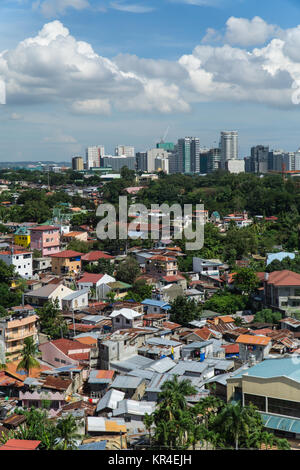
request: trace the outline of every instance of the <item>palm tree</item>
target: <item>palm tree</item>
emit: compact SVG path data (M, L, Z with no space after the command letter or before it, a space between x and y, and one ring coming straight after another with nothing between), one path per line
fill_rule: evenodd
M56 427L60 440L59 446L64 450L71 450L76 448L76 442L80 437L77 432L77 426L75 418L71 415L68 415L67 417L59 420Z
M151 429L154 420L153 415L149 415L146 413L145 412L144 420L144 424L146 429L149 433L149 444L151 447Z
M22 370L24 370L27 374L28 377L30 373L30 371L34 368L40 368L40 364L38 360L36 359L37 351L37 347L35 343L34 342L33 337L27 337L24 341L24 346L22 352L22 358L17 367L17 371Z
M238 450L240 437L243 435L248 437L251 421L251 415L247 407L243 407L240 402L236 404L229 403L225 405L218 415L214 423L215 427L223 432L227 437L228 442L234 441L235 450Z
M187 406L186 396L187 396L196 394L196 390L188 379L179 382L177 375L174 375L173 379L165 382L160 389L162 390L158 397L161 405L161 409L164 409L169 415L169 419L172 419L174 417L174 413L180 409L184 410Z

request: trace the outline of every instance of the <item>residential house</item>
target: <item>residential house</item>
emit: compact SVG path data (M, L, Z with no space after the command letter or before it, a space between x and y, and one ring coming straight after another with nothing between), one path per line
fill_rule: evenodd
M30 230L26 227L18 227L14 234L13 239L13 243L16 245L21 246L27 249L30 248L31 238L30 234Z
M91 345L82 343L78 341L74 340L70 340L65 338L60 338L62 339L53 340L39 345L39 349L42 354L42 360L55 367L61 366L74 365L89 365Z
M239 357L242 362L247 362L250 360L254 360L258 362L264 360L268 355L270 351L272 345L271 338L265 336L244 334L237 337L236 343L239 344Z
M55 302L57 299L59 309L62 309L62 300L67 296L75 292L61 283L57 284L50 284L51 283L37 289L25 292L23 296L24 296L24 302L25 302L36 307L42 307L46 303L50 301Z
M166 314L171 307L167 302L153 299L146 299L141 302L144 307L144 313L147 314Z
M15 250L12 246L12 250L2 251L0 253L0 260L4 261L8 266L14 265L15 269L15 272L19 275L24 278L31 278L33 274L32 267L32 252L27 250Z
M97 300L104 299L106 298L107 294L110 290L110 287L108 287L108 283L115 282L115 279L107 274L102 274L84 273L82 277L77 281L78 289L87 289L94 290L94 295Z
M287 314L291 312L299 310L300 304L300 274L287 270L280 271L276 271L269 273L265 273L264 286L264 303L266 307L279 309Z
M207 276L218 277L220 277L220 269L223 267L223 263L219 260L214 260L204 259L197 257L193 257L193 271L197 273L200 273Z
M31 246L30 244L32 250L37 250L42 252L42 256L47 256L59 252L60 248L60 232L59 228L54 226L48 225L41 225L34 227L30 228Z
M77 252L72 250L66 250L64 251L58 252L52 255L50 255L52 260L52 272L55 274L67 274L73 276L80 273L81 269L81 259L82 253Z
M135 328L143 326L143 314L139 313L132 309L126 308L122 308L113 311L110 316L112 320L112 326L114 331L121 329L130 328Z
M107 390L111 385L114 379L115 375L115 371L111 370L91 370L89 376L88 382L89 390L90 397L95 398L100 398L104 396Z
M114 261L114 257L102 251L96 250L88 253L84 254L81 258L83 269L88 265L89 266L97 265L98 261L103 260L108 260L112 263Z
M133 400L141 400L145 393L146 385L146 380L140 377L129 376L125 375L120 375L115 378L111 385L111 389L115 389L125 393L125 399L129 398Z
M85 307L89 305L88 295L90 290L87 288L85 289L81 289L73 292L65 296L62 300L62 309L67 310L80 310Z

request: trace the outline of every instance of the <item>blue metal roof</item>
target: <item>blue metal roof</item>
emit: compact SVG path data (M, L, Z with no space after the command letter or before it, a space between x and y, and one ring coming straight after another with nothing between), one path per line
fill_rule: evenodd
M296 382L300 383L300 369L299 365L300 361L300 356L295 356L291 357L274 359L267 359L249 368L237 376L235 377L242 377L246 372L247 376L259 377L267 379L275 377L287 377L292 380Z
M162 301L151 299L146 299L141 302L143 305L147 305L161 307L161 308L166 307L170 307L168 303L164 301Z
M300 419L296 418L292 418L288 417L278 416L266 413L261 413L263 423L265 427L270 429L283 431L300 434Z
M94 442L90 443L81 445L78 447L78 450L104 450L106 449L106 445L107 441L105 440L106 441Z

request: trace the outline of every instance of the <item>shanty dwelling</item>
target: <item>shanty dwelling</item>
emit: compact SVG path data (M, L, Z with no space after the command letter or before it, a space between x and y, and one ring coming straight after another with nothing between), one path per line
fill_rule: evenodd
M67 403L67 397L71 394L72 388L72 380L62 379L58 377L49 376L43 380L41 379L33 381L23 388L19 393L19 399L22 403L22 407L29 408L33 407L38 408L43 408L46 401L50 406L49 410L54 416L63 405Z
M106 392L108 388L112 383L115 375L115 371L111 370L91 370L89 376L88 382L90 397L95 398L101 398Z
M263 361L268 355L272 346L272 342L270 337L255 335L250 335L244 334L239 336L236 342L239 346L239 357L242 362L248 362L252 357L257 362Z
M105 394L98 402L96 410L96 415L105 416L107 416L109 412L110 413L117 408L119 402L124 400L125 394L124 392L110 388Z
M107 434L116 434L120 435L121 434L126 435L127 429L125 423L123 419L116 419L112 420L101 417L96 417L87 417L87 426L86 430L88 435L95 436L99 436Z
M116 389L125 393L125 399L128 398L134 400L140 400L144 395L146 387L146 380L140 377L129 376L123 375L118 375L115 379L111 385L111 388Z
M213 342L214 341L211 340L207 341L203 341L193 342L189 344L182 347L182 358L185 359L190 359L199 360L200 362L204 361L206 357L213 357Z
M143 420L146 413L149 415L153 413L156 406L156 402L143 401L139 401L127 399L118 402L117 408L112 411L113 418L120 418L124 419L125 423L129 423L135 428L144 428Z

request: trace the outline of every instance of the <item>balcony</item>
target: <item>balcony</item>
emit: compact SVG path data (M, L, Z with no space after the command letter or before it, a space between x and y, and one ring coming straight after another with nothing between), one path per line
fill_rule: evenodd
M24 339L31 336L36 336L37 334L37 330L36 329L32 330L23 331L13 334L7 334L5 338L5 341L16 341Z

